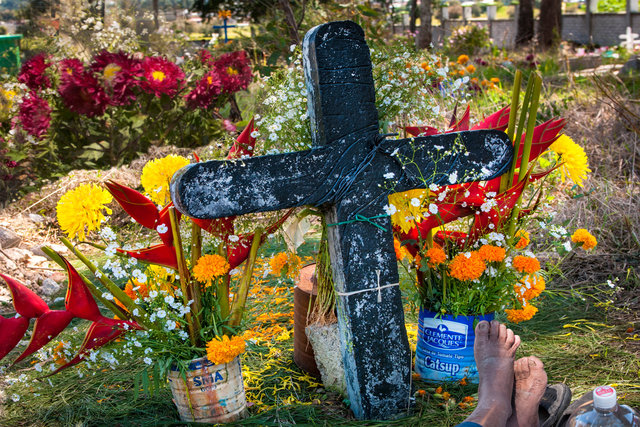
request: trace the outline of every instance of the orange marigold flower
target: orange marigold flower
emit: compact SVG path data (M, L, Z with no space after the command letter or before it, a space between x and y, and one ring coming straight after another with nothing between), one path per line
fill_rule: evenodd
M451 396L449 392L444 392L442 395L443 399L445 400L449 400L450 396Z
M493 77L489 80L493 83L496 84L500 83L500 79L497 77Z
M422 389L419 389L417 392L418 395L420 396L424 396L426 393L426 391Z
M516 256L513 260L512 264L515 269L520 272L531 274L537 272L540 268L540 264L538 260L534 257L522 256Z
M474 73L476 71L476 67L472 64L469 64L466 68L467 72L472 73Z
M443 249L439 246L434 245L433 247L429 249L425 252L424 257L428 259L427 264L430 268L434 268L439 265L446 261L446 254Z
M524 230L521 229L516 232L514 237L519 239L515 245L516 250L517 249L522 249L526 247L530 242L530 236L528 232Z
M69 347L70 343L64 341L60 341L53 351L52 355L54 363L59 366L63 366L68 362L67 358L65 354L65 348Z
M546 287L546 283L543 277L539 275L528 275L520 280L521 285L515 285L516 292L521 301L524 300L530 300L539 296Z
M206 346L207 354L207 358L213 363L217 365L231 362L236 357L245 351L245 340L240 336L235 336L230 339L226 334L221 338L217 337L208 342Z
M473 402L474 400L475 399L471 396L465 396L462 400L462 402L467 403Z
M441 394L443 390L441 386L440 385L437 389L436 387L435 393L437 394Z
M483 245L478 251L481 258L486 262L499 262L503 261L506 255L506 251L504 248L492 245Z
M464 54L463 54L459 56L457 60L457 63L463 65L469 61L469 56Z
M215 278L225 274L230 270L230 266L225 257L215 254L210 255L205 255L199 258L193 269L193 277L200 282L205 283L205 286L211 286L212 282Z
M420 65L422 69L426 70L424 71L429 71L431 68L428 63L423 61Z
M286 252L281 252L272 257L269 262L271 269L271 273L276 276L280 275L282 269L287 263L288 256Z
M459 379L459 384L463 386L466 386L467 385L467 381L466 377L463 377L460 381Z
M407 255L406 248L402 247L401 242L397 239L394 238L394 248L397 260L402 261Z
M479 278L486 269L486 265L480 255L475 251L458 254L452 261L449 266L449 275L459 280L475 280Z
M585 250L589 250L593 248L597 245L597 241L595 237L585 229L577 229L571 237L571 240L575 243L582 243L582 248Z
M510 322L517 323L529 320L537 313L538 309L534 306L530 304L528 304L521 309L507 309L505 310L507 317Z

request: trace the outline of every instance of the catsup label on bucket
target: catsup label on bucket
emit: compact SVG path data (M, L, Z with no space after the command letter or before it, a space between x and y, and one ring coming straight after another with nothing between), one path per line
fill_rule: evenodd
M467 325L450 321L431 318L425 318L423 324L424 336L424 340L432 346L438 348L446 350L461 350L467 348L467 333L468 329Z

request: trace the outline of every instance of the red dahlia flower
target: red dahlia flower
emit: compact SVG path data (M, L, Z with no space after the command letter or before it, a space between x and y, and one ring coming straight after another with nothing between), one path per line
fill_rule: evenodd
M104 50L94 57L94 61L90 67L92 72L100 74L111 95L111 103L114 105L126 105L135 99L133 88L139 85L139 78L142 74L142 68L141 61L133 58L125 52L111 53Z
M199 108L205 109L209 107L222 90L222 84L219 76L215 70L212 70L205 74L203 78L199 80L195 88L185 96L188 107L192 109Z
M51 109L47 101L41 98L35 93L35 92L31 92L26 96L25 96L19 108L18 117L23 129L29 134L37 138L39 138L46 133L49 127L51 118L50 115Z
M221 79L223 90L226 93L233 93L247 88L252 79L252 72L249 63L249 59L244 51L239 51L221 55L219 59L214 62L214 67Z
M58 90L65 104L70 110L88 117L101 116L104 112L110 101L103 87L99 84L98 80L87 71L76 72L72 70L72 74L62 73L61 80Z
M200 60L202 64L203 65L208 66L212 66L215 62L213 57L210 51L206 49L201 49L198 54Z
M51 82L49 78L45 73L45 70L51 66L51 63L47 62L44 54L38 54L27 61L23 64L18 75L18 81L25 84L29 89L34 90L42 89L51 87Z
M145 57L142 63L142 73L143 79L140 83L141 88L147 93L154 94L159 97L163 94L173 96L180 89L185 76L183 71L174 63L162 57Z

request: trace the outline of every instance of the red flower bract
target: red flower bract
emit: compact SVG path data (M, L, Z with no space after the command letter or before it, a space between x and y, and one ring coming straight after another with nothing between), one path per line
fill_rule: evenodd
M23 64L18 75L18 81L25 84L29 89L36 90L51 87L51 82L49 78L45 73L46 69L52 65L46 61L44 54L38 54L27 61Z
M174 63L162 57L146 57L142 62L142 73L143 79L140 83L140 87L146 92L158 96L164 94L172 96L180 89L185 76L183 71Z
M39 138L46 133L49 127L51 118L50 115L51 109L47 101L41 98L35 93L35 92L31 92L26 96L25 96L19 108L18 117L23 129L29 134L37 138Z
M111 96L111 103L114 105L127 105L136 98L133 90L139 83L139 78L142 74L142 68L141 61L133 58L125 52L111 53L104 50L95 56L90 68L92 72L100 74Z
M212 70L205 74L203 78L199 80L195 88L185 96L185 99L188 107L192 109L199 108L205 109L212 105L212 103L222 90L222 84L220 78L215 70Z
M71 74L61 73L61 81L58 90L65 104L71 111L91 117L102 115L110 101L103 87L99 84L98 80L85 70L81 72L72 72Z
M247 88L252 79L252 72L249 63L249 59L244 51L238 51L221 55L214 63L214 69L217 71L222 83L223 91L227 93L233 93Z

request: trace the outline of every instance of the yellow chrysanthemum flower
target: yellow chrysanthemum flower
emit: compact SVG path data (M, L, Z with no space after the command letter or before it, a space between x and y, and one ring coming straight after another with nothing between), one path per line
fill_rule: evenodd
M556 153L560 156L560 160L564 163L561 169L563 183L567 175L576 184L583 188L583 179L586 179L587 173L591 172L588 165L588 158L583 148L576 143L569 137L563 134L558 137L554 143L548 148L552 151Z
M453 258L453 259L449 265L449 275L459 280L474 280L479 278L486 269L486 264L478 253L474 251L472 252L462 253Z
M391 194L388 199L390 204L394 206L396 210L391 216L392 224L399 227L405 233L415 226L416 221L424 219L422 206L424 201L428 194L427 190L421 189L415 189L409 191Z
M211 286L212 282L215 278L226 274L230 269L230 265L224 257L216 254L206 255L199 258L193 269L193 275L195 279L202 283L205 283L205 287Z
M100 229L102 223L105 218L105 212L108 216L113 212L105 206L112 201L112 197L109 192L95 184L83 184L69 191L62 196L56 206L57 216L58 221L62 230L72 239L77 237L81 240L85 239L85 227L87 232Z
M514 323L518 323L529 320L537 313L538 309L534 306L530 304L528 304L521 309L506 309L505 311L507 315L508 320Z
M235 359L237 356L245 351L245 340L239 336L235 336L230 339L226 334L221 338L217 337L208 342L206 346L207 358L216 365L228 363Z
M593 248L597 245L597 241L595 237L585 229L577 229L571 237L571 240L575 243L581 243L584 250L589 250Z
M142 171L141 178L141 183L145 191L149 196L152 201L160 205L164 205L170 201L170 194L169 185L171 178L176 171L189 164L189 160L181 156L174 155L170 155L164 158L152 160L145 165Z

